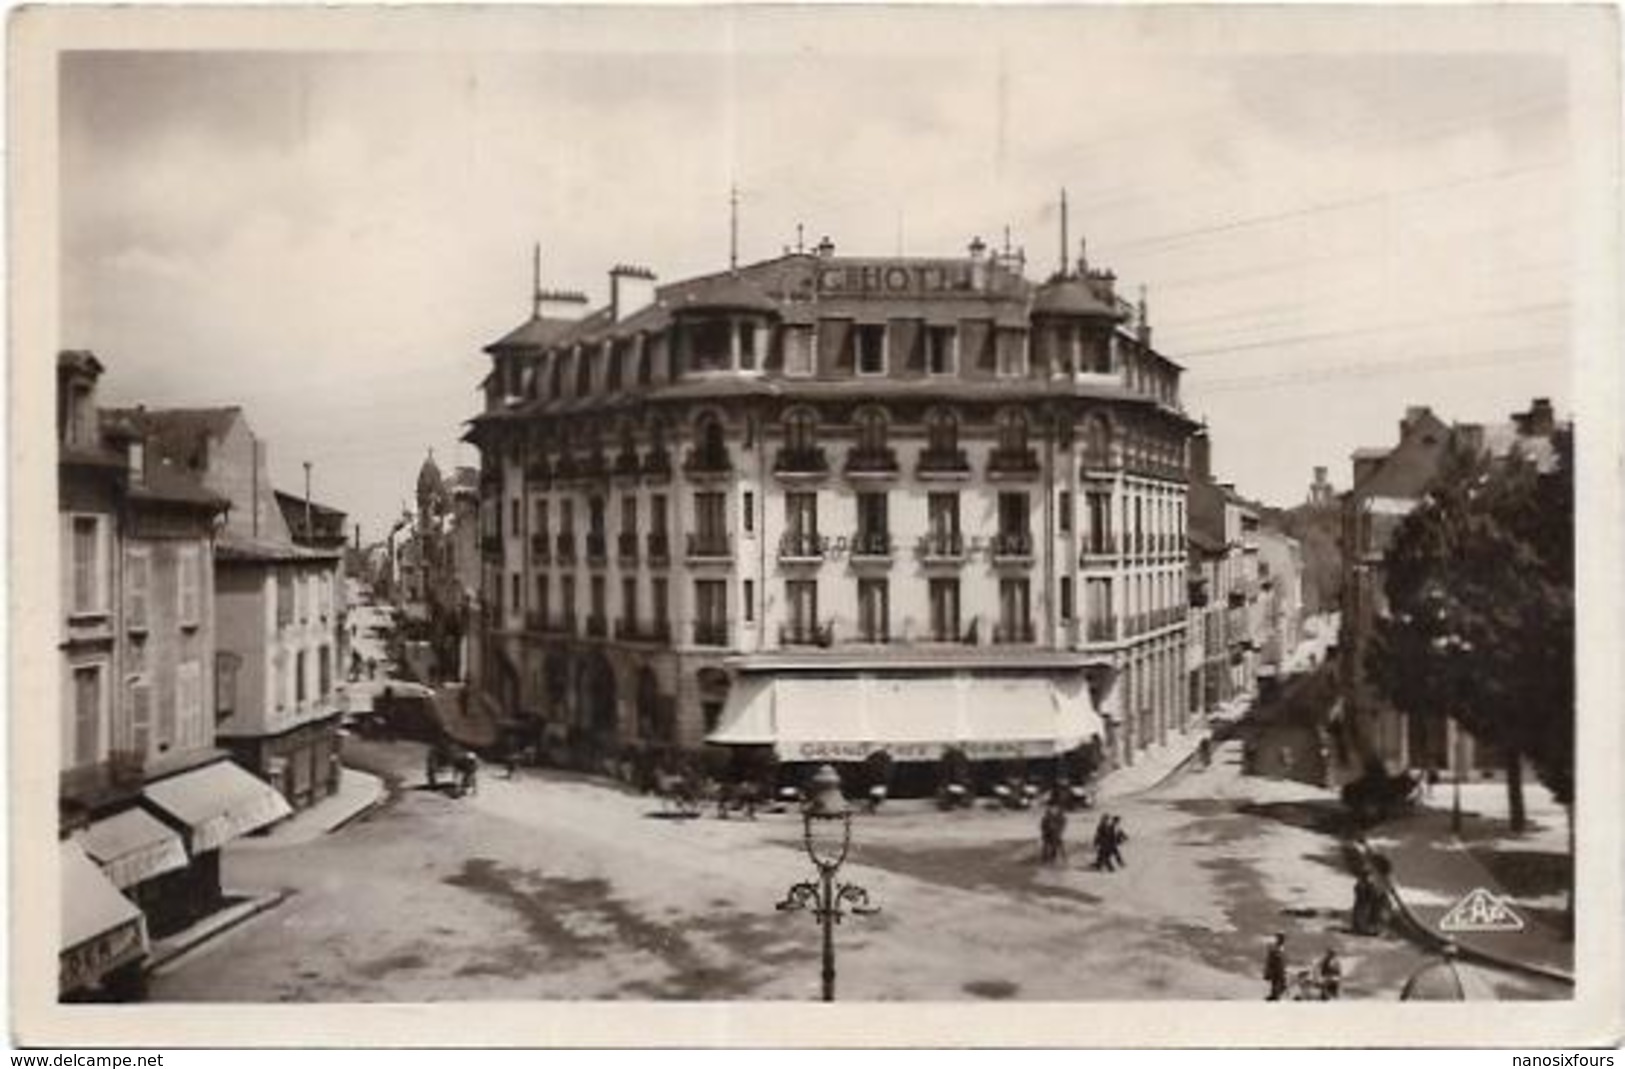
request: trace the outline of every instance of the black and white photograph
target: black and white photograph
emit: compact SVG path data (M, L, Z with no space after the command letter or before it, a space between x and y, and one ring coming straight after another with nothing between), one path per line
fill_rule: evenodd
M1619 24L1613 7L696 6L426 9L28 9L11 19L10 710L14 1042L85 1040L146 1022L149 1041L434 1042L451 1019L461 1043L880 1044L1614 1044L1621 1033ZM303 1031L269 1007L339 1015L336 1032ZM489 1004L492 1034L466 1031L470 1007Z

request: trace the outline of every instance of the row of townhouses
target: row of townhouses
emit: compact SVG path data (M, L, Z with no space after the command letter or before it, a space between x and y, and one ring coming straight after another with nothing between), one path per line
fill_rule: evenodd
M472 640L474 679L519 733L562 761L611 768L631 756L668 760L710 744L772 753L783 762L860 761L882 750L902 767L929 767L951 749L983 762L1083 756L1086 767L1126 765L1240 693L1292 642L1298 608L1295 543L1260 529L1258 508L1211 480L1205 429L1182 408L1179 364L1155 349L1143 291L1136 306L1119 296L1114 275L1077 258L1041 284L1026 279L1024 257L973 242L963 258L842 258L826 239L817 248L662 286L644 267L614 267L606 306L591 311L583 293L538 290L530 319L490 346L484 405L465 436L480 452L480 586Z
M162 939L221 907L220 848L330 794L338 784L338 686L344 653L344 587L340 565L344 515L271 487L265 449L238 408L146 410L97 407L101 362L88 352L64 352L58 357L61 715L59 818L63 900L60 987L65 999L119 995L138 987L150 939Z

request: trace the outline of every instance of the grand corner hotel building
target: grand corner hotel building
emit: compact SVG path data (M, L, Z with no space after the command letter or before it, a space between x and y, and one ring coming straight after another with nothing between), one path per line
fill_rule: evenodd
M615 267L608 306L589 313L581 293L538 292L532 318L492 346L484 409L467 433L481 453L483 587L476 680L516 730L561 759L587 765L697 751L706 743L773 748L782 761L857 761L880 749L919 770L954 747L974 761L1072 754L1122 765L1188 721L1186 655L1186 441L1195 425L1179 408L1179 366L1153 350L1145 313L1116 296L1113 275L1077 262L1040 285L1024 279L1020 258L972 242L967 258L843 258L826 240L815 249L659 287L647 269Z

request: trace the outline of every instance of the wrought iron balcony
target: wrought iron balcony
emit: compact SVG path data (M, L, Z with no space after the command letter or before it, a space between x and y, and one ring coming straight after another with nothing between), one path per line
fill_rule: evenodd
M530 536L531 555L533 562L544 563L551 559L551 549L549 536L545 533L535 533Z
M929 531L920 539L920 553L925 559L958 561L963 560L965 553L964 540L961 531Z
M1016 450L994 449L990 455L988 467L988 476L996 478L1002 476L1006 477L1029 478L1036 477L1040 470L1036 449L1028 448Z
M1116 640L1116 617L1108 616L1089 617L1085 630L1087 641L1093 643L1110 643Z
M607 557L607 535L601 531L590 531L586 536L586 555L589 562L600 564L604 563Z
M970 465L964 449L938 450L927 449L920 454L917 465L917 474L922 478L937 477L968 477L970 473Z
M658 564L670 563L670 539L668 533L661 531L657 531L647 534L648 557L651 563Z
M852 557L870 559L889 559L892 555L892 546L889 532L882 530L866 530L857 532L853 539L850 551Z
M825 550L822 538L815 532L788 531L781 538L778 557L782 561L818 561L823 559Z
M899 467L895 451L889 447L877 449L854 449L847 454L845 465L845 471L848 476L879 478L894 476L898 473Z
M726 449L690 449L684 463L684 472L690 477L721 476L729 474L732 470L731 457Z
M625 531L618 534L617 543L618 559L624 564L631 564L636 562L638 555L638 538L635 532Z
M607 621L605 617L593 615L586 619L586 634L590 637L604 637L607 633Z
M774 465L775 474L785 476L819 476L827 474L829 470L827 454L821 446L799 448L782 447L776 455Z
M561 482L570 481L581 477L581 465L573 455L567 452L560 455L553 466L553 476L556 481Z
M992 553L996 559L1014 560L1032 559L1033 554L1033 542L1030 532L1017 530L996 532L992 540Z
M655 480L669 479L672 473L672 459L670 454L664 447L650 450L643 458L642 473L647 478Z
M580 466L579 477L590 480L598 480L607 479L609 472L609 466L606 456L601 452L593 452L587 456Z
M728 642L728 625L726 620L696 620L694 624L694 641L695 645L714 646L726 646Z
M1118 540L1108 532L1092 532L1084 538L1080 551L1080 562L1096 559L1108 559L1115 558L1120 550Z
M635 451L623 451L617 455L614 464L614 475L619 478L631 478L639 476L642 472L642 466Z
M481 538L481 549L485 556L501 556L503 549L503 542L501 536L488 534Z
M558 561L563 562L573 562L576 557L576 541L573 532L561 532L556 537L556 547L555 554Z
M552 484L552 471L545 460L538 459L525 466L524 475L526 483L536 487L546 487Z
M689 532L687 540L687 557L692 560L699 559L715 559L722 560L731 559L733 553L730 535L720 532Z

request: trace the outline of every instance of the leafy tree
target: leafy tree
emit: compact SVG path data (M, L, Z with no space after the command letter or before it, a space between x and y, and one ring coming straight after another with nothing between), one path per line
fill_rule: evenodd
M1566 807L1572 804L1574 751L1574 679L1572 438L1562 431L1553 440L1557 463L1544 472L1523 453L1492 459L1460 450L1450 457L1427 499L1403 521L1385 556L1385 591L1390 612L1378 625L1369 666L1372 678L1389 700L1412 716L1454 718L1475 736L1494 743L1505 758L1510 812L1514 831L1525 828L1520 758L1527 758L1540 779Z

